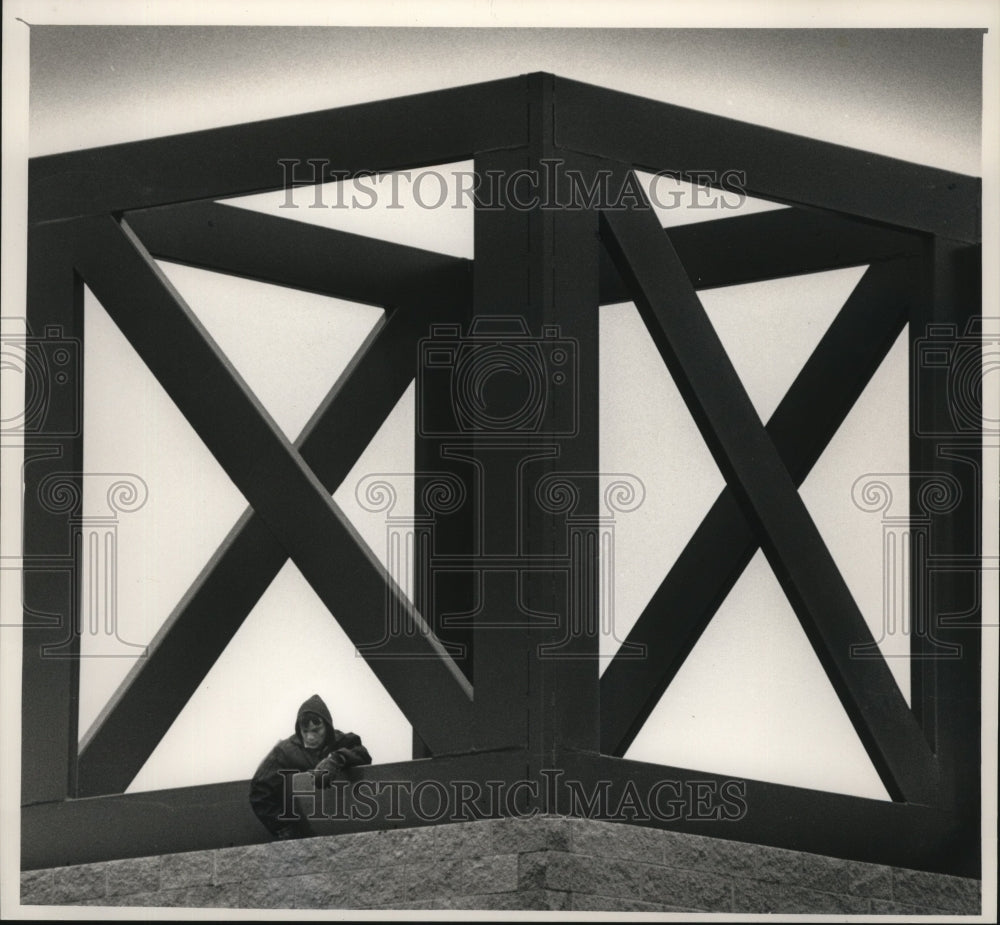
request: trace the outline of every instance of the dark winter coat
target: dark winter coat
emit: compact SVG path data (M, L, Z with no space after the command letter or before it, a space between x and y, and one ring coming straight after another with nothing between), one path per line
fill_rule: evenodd
M278 817L282 812L284 804L283 789L286 777L281 771L314 771L322 760L325 768L364 765L371 763L371 757L358 736L352 733L344 733L334 728L331 715L323 700L317 695L313 695L300 706L296 716L294 735L277 743L262 761L252 779L250 790L250 802L254 812L272 834L281 834L286 825ZM300 721L304 713L313 713L322 717L327 727L326 740L316 749L306 749L301 738Z

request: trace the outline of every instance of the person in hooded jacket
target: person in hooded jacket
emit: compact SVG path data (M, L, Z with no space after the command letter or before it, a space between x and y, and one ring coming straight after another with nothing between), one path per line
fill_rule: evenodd
M330 712L321 697L313 695L302 704L297 712L294 735L277 743L262 761L252 779L250 790L250 804L255 814L271 833L281 839L295 837L303 832L291 822L279 818L283 811L285 781L289 776L281 771L312 771L317 781L333 778L337 772L347 767L370 764L372 758L358 736L352 733L344 733L334 728Z

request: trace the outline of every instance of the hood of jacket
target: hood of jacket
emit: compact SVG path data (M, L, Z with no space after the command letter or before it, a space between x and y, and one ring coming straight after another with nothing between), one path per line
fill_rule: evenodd
M314 694L305 701L299 708L297 712L295 724L295 735L301 739L300 722L304 713L313 713L322 717L328 728L327 734L328 739L333 736L333 722L330 712L325 703L318 694Z

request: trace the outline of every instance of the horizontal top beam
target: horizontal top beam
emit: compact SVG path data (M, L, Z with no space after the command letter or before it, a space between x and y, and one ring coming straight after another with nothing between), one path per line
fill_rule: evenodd
M438 299L471 300L472 261L374 238L219 203L204 201L126 213L125 219L151 253L158 258L213 271L380 307L411 304L425 294L435 293Z
M478 152L527 144L529 100L542 82L522 76L261 121L39 157L29 162L30 218L36 222L277 190L287 185L282 160L298 160L294 179L299 185L312 179L312 158L348 175L415 168L470 158ZM608 158L650 171L715 171L718 177L734 170L745 173L747 193L780 202L826 209L909 229L972 242L980 240L980 179L887 157L546 74L554 87L555 145Z
M745 193L783 203L827 209L904 228L971 242L979 241L981 230L981 179L789 133L563 78L555 78L556 146L608 158L651 172L668 171L690 176L694 170L720 177L737 170L745 174Z
M695 289L702 290L807 274L895 259L920 253L925 241L924 236L815 210L790 208L667 227L663 232L676 251ZM632 295L620 278L605 248L600 248L600 304L632 301Z
M285 188L285 169L280 160L298 159L295 177L310 178L313 170L306 160L328 161L328 168L355 174L398 170L467 159L477 151L525 144L527 128L525 113L527 79L518 77L236 125L33 158L29 163L30 219L35 222L63 219L98 213L130 210L188 201L250 194Z
M375 809L355 820L313 818L316 835L337 835L350 831L386 831L428 823L427 812L415 813L411 798L424 781L436 781L446 789L445 825L460 815L475 818L477 807L486 816L512 815L506 803L526 801L535 788L534 808L544 813L591 818L718 838L732 850L733 840L866 862L978 878L977 822L972 825L946 810L863 798L745 778L565 750L555 754L548 776L525 775L527 759L523 750L509 749L351 768L348 777ZM248 804L249 781L239 781L37 804L21 809L21 867L26 870L262 843L270 840ZM570 806L570 787L605 797L584 815L581 805ZM657 808L645 819L621 818L616 809L626 805ZM456 813L460 795L477 792L484 796ZM717 815L723 793L727 809L746 809L737 817ZM325 806L331 814L343 809L331 799ZM623 802L628 792L634 802Z

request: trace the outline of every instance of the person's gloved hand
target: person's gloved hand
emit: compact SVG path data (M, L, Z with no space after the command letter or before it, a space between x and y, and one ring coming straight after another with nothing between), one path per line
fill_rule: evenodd
M339 755L331 754L319 762L314 771L314 775L321 780L324 776L333 777L344 765L344 761Z

